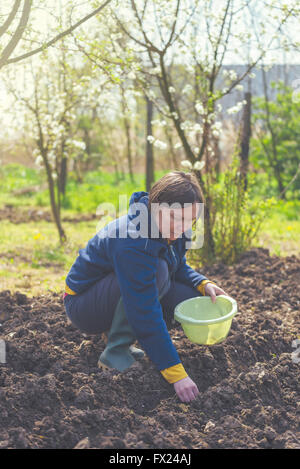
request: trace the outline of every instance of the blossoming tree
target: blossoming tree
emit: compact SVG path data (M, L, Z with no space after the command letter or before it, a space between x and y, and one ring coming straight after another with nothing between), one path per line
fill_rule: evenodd
M56 225L61 243L66 241L66 235L61 222L61 201L65 183L68 159L76 157L77 153L85 150L85 144L83 140L78 138L77 125L80 114L93 105L98 93L99 82L92 82L91 75L82 75L81 70L72 63L72 56L64 51L58 60L57 54L53 55L48 51L39 56L39 61L33 65L21 68L24 73L24 87L17 87L13 78L16 69L8 69L6 84L8 90L15 98L14 110L16 114L16 127L23 123L27 138L32 139L36 147L33 153L37 167L45 171L48 185L50 202L53 219Z
M264 4L263 10L259 10L259 2L252 0L245 2L237 2L233 0L211 1L197 0L123 0L109 6L108 10L121 31L128 39L122 53L122 62L128 64L128 69L136 75L136 80L156 106L162 116L175 128L178 138L178 147L182 147L186 158L183 164L187 167L194 170L201 184L206 201L205 222L205 239L206 249L214 255L213 221L210 214L213 202L211 186L216 168L216 160L212 143L214 139L219 138L222 132L222 122L220 116L222 109L220 100L235 89L242 88L241 82L247 77L251 77L253 70L260 62L262 58L266 59L276 44L286 40L283 31L299 18L299 6L297 1L286 3L272 1ZM224 70L224 64L237 61L248 64L243 73L238 76L235 70ZM184 87L178 87L177 73L179 64L186 69L186 79ZM241 110L246 101L242 100L227 111L228 116ZM148 137L152 143L161 148L166 146L164 142L157 141L152 135ZM153 91L152 81L149 77L156 79L157 92ZM205 166L205 177L200 172ZM249 51L249 41L252 47Z

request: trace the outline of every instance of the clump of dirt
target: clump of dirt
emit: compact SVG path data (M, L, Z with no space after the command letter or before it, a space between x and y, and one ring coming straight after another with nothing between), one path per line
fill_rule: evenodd
M114 370L100 371L95 364L105 345L98 336L85 337L67 322L62 301L62 295L48 294L31 299L20 293L10 294L9 290L0 292L0 338L5 339L7 350L7 364L0 364L0 448L244 448L300 448L299 407L299 381L300 363L292 359L292 341L299 336L300 276L300 259L293 256L285 258L271 257L266 249L255 249L246 253L236 266L214 265L201 270L238 301L239 314L234 318L231 331L225 342L209 347L190 343L178 323L170 332L186 370L199 387L200 395L189 404L182 403L177 397L172 386L165 381L147 357L121 374Z
M34 222L42 221L53 222L53 218L49 210L24 207L17 207L11 204L5 204L0 210L0 220L6 219L15 224ZM76 223L86 221L90 221L100 217L95 214L90 214L81 214L74 216L63 216L61 221Z

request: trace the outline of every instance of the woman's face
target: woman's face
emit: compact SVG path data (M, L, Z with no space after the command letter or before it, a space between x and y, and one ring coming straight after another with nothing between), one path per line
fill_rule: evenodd
M176 239L184 232L191 228L193 223L198 217L199 212L200 208L200 204L194 203L192 204L187 204L187 206L183 208L176 208L172 209L165 207L161 207L161 208L156 215L156 222L158 226L159 230L165 238L171 241Z

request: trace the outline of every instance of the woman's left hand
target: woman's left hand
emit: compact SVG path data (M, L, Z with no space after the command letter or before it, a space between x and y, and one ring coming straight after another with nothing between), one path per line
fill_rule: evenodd
M211 297L213 303L215 303L216 299L216 296L220 295L224 295L229 296L224 290L217 286L211 283L207 283L204 287L204 288L206 295Z

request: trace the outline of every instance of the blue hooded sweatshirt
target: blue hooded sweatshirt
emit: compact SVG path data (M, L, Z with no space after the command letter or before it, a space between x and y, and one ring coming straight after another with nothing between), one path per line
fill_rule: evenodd
M186 262L186 242L192 239L185 232L170 245L167 239L162 237L161 233L156 231L154 237L150 226L156 226L151 217L151 212L148 208L149 193L144 191L132 192L130 200L128 213L112 221L96 233L94 237L89 240L85 248L81 249L66 278L66 291L70 290L75 294L81 293L114 270L117 277L127 318L140 344L152 362L169 382L173 382L187 375L183 368L177 351L171 339L164 320L156 282L156 274L159 256L167 262L171 278L195 288L199 286L201 282L208 279L190 267ZM149 221L141 225L145 220L144 216Z

